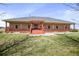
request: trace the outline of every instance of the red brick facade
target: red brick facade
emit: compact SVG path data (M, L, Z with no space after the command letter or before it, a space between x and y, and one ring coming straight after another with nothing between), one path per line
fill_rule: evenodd
M27 32L35 34L42 34L48 32L63 32L71 30L70 29L70 24L68 23L56 23L50 22L52 23L41 21L30 21L24 22L20 21L22 22L13 21L12 22L8 22L9 23L9 27L7 27L7 22L6 23L6 32L22 32L26 33Z

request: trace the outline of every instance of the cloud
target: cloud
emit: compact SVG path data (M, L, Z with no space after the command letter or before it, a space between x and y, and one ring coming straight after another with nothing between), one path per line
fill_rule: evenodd
M68 20L71 21L78 23L79 23L79 11L77 11L70 9L72 10L65 10L63 17L66 18L66 16Z
M34 13L46 6L46 4L40 4L42 5L36 4L38 5L34 4L32 5L31 5L25 10L23 11L25 11L24 14L32 15Z
M11 14L5 13L7 14L2 15L2 17L0 18L5 19L13 18L15 17Z
M6 19L13 18L14 16L10 14L6 13L6 14L0 16L0 27L5 27L5 22L1 20Z

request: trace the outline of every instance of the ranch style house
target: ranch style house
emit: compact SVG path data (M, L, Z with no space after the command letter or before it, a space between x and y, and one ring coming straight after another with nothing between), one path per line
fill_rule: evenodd
M3 20L4 22L5 20L6 26L5 30L8 34L8 32L14 33L12 32L20 32L25 33L38 34L43 34L49 32L63 32L70 31L71 30L70 25L74 25L73 28L75 28L75 23L71 22L58 19L47 17L23 17L19 18L7 19ZM8 26L7 24L8 22Z

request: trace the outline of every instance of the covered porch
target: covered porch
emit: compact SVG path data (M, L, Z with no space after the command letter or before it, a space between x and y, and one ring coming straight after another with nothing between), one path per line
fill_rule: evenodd
M71 30L70 26L71 24L59 23L45 23L44 21L36 20L30 20L32 21L21 22L23 21L19 22L21 21L16 21L12 22L14 21L10 22L6 21L6 27L5 31L8 32L17 32L24 33L28 32L32 34L43 34L47 32L63 32L70 31ZM75 24L72 24L73 25L73 29L75 29ZM9 27L8 25L9 22Z
M6 33L11 32L26 32L24 33L28 32L34 34L43 34L44 32L44 22L43 21L39 21L31 20L33 21L21 22L7 22L6 20L5 24L6 22L5 32L8 32Z

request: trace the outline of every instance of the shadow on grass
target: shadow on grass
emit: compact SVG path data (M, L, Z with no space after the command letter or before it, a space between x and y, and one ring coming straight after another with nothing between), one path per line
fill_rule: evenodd
M79 45L78 37L76 40L74 37L66 35L67 34L58 34L56 35L60 35L74 42L73 44L76 44L78 47Z
M0 56L4 56L9 50L11 48L19 45L26 41L29 37L27 35L27 37L21 40L15 40L12 42L6 42L1 45L0 46Z

